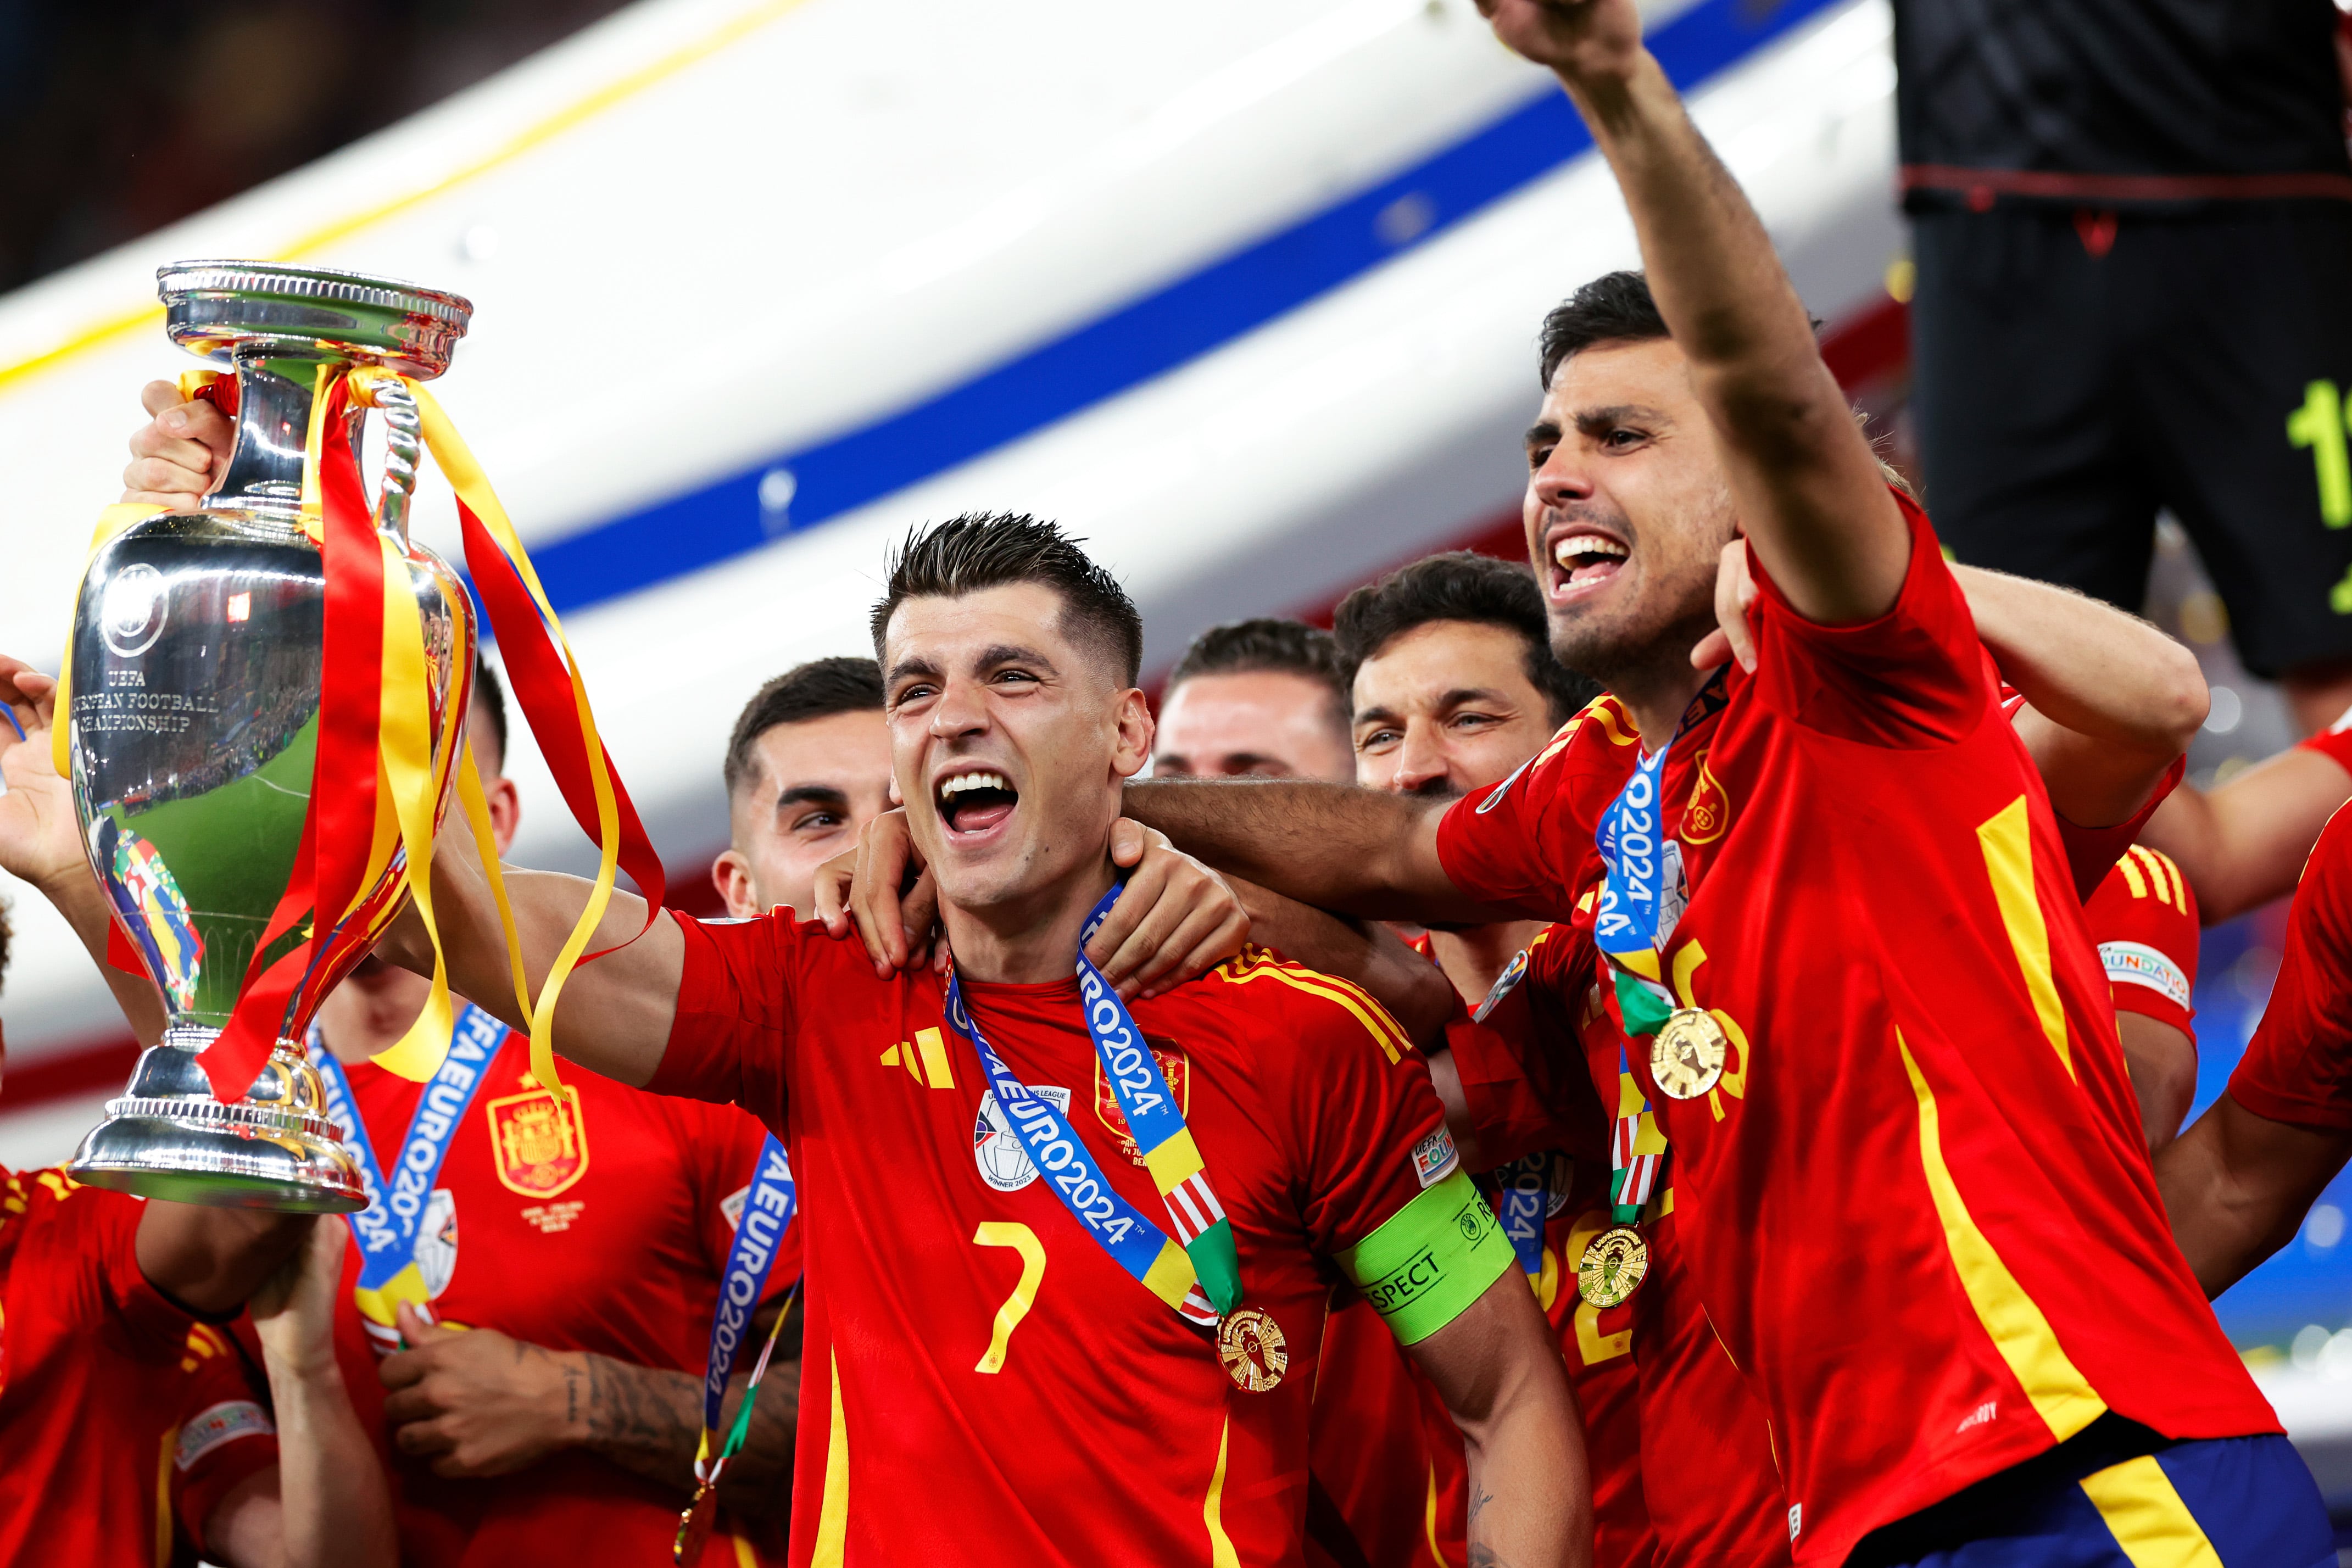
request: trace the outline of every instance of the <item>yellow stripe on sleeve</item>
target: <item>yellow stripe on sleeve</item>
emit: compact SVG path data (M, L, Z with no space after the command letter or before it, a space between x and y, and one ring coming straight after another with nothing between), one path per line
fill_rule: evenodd
M2149 895L2149 889L2133 854L2128 851L2116 862L2116 868L2121 871L2131 894L2135 899L2145 898Z
M1376 1000L1349 983L1314 971L1299 970L1278 963L1269 962L1230 967L1215 971L1231 983L1241 984L1269 977L1295 988L1336 1003L1350 1012L1380 1045L1391 1064L1414 1048L1405 1032Z

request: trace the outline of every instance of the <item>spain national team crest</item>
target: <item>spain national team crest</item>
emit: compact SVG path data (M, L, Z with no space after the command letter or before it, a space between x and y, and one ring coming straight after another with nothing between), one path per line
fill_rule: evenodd
M562 1099L544 1088L488 1102L486 1112L491 1134L495 1166L499 1180L509 1190L540 1199L558 1194L578 1182L589 1166L589 1154L576 1087L566 1086Z
M1727 792L1707 767L1707 752L1698 753L1692 788L1685 808L1679 837L1693 846L1709 844L1721 837L1727 826L1729 805Z
M1098 1119L1114 1134L1123 1153L1138 1167L1146 1164L1097 1055L1094 1066L1094 1107ZM1181 1113L1189 1114L1189 1061L1181 1049L1169 1042L1146 1040Z

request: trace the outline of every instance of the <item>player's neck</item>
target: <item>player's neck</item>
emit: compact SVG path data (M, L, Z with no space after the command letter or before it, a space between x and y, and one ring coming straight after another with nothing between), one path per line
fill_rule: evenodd
M1021 984L1047 983L1070 979L1085 919L1115 879L1108 858L1081 867L1068 877L1021 899L980 909L966 909L943 899L940 916L959 973L974 981Z
M1613 673L1607 684L1611 692L1623 705L1635 724L1644 753L1654 753L1669 743L1685 712L1711 674L1690 667L1687 646L1663 650L1660 655L1628 669Z
M346 1067L364 1062L396 1043L422 1012L430 993L429 980L394 968L366 980L348 978L325 998L316 1015L320 1031L330 1052Z
M1542 921L1500 922L1455 931L1430 931L1432 954L1442 970L1471 1009L1478 1007L1515 955L1527 946L1542 928Z

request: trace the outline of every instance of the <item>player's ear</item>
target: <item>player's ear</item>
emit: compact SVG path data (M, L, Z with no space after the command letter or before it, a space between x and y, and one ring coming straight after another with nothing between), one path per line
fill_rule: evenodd
M748 860L739 852L731 848L718 856L712 864L711 874L714 885L726 905L729 916L738 918L755 918L764 912L757 907Z
M1149 763L1157 729L1142 690L1131 687L1119 694L1115 715L1117 739L1113 761L1114 773L1122 779L1134 777Z

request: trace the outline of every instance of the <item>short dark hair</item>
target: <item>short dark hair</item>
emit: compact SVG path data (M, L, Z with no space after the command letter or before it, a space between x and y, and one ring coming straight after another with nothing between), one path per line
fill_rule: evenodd
M1464 549L1425 557L1352 591L1341 601L1335 614L1335 634L1350 685L1358 669L1395 638L1425 623L1449 621L1497 626L1517 634L1525 645L1524 670L1531 685L1544 697L1551 724L1555 728L1601 690L1595 683L1565 668L1552 653L1541 591L1528 567Z
M1348 728L1350 708L1349 685L1337 643L1332 634L1299 621L1285 618L1262 617L1213 625L1196 636L1168 675L1163 692L1171 694L1185 682L1197 676L1268 672L1293 674L1325 687L1330 694L1340 729Z
M473 701L478 710L484 714L491 727L499 748L498 771L502 772L509 743L509 724L505 693L499 676L478 649L475 670Z
M765 683L740 712L731 732L723 766L724 784L730 799L758 773L752 751L761 737L777 726L832 716L841 713L879 711L884 706L884 692L878 664L872 659L856 656L835 656L806 662Z
M1602 341L1645 341L1672 336L1652 294L1643 271L1620 270L1602 275L1580 287L1570 298L1546 315L1540 333L1540 386L1548 390L1559 366L1574 354Z
M1034 582L1054 590L1064 601L1062 631L1075 642L1085 643L1123 673L1123 685L1135 686L1142 662L1142 632L1139 613L1118 580L1077 548L1083 541L1066 535L1055 524L1027 515L969 513L911 533L888 559L887 591L871 617L871 631L878 660L890 617L903 601L913 597L958 597L996 587Z

